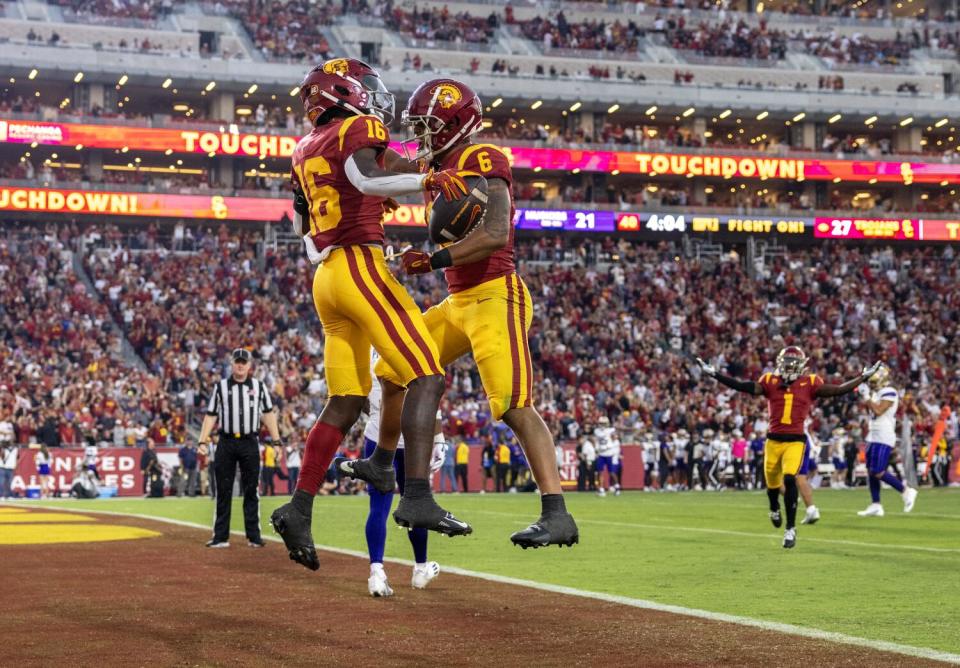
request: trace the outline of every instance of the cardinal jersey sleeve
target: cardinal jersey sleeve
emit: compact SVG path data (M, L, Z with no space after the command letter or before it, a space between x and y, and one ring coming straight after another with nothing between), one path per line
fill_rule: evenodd
M381 121L374 116L355 116L345 120L338 130L338 149L341 153L344 160L358 151L365 148L374 148L381 156L390 143L389 131Z
M512 185L512 172L509 159L505 153L497 146L486 144L471 145L460 154L456 167L462 170L467 170L476 172L488 179L493 178L500 178Z

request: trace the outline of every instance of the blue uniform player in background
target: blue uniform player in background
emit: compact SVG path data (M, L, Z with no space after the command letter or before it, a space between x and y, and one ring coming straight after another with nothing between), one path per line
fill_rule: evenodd
M909 513L913 508L917 495L917 490L906 486L887 470L893 448L896 442L895 419L899 398L897 390L889 383L890 371L884 364L868 382L874 391L867 390L861 393L872 415L869 423L867 456L868 478L871 496L871 504L863 511L858 512L858 516L870 516L883 517L884 509L880 502L881 481L885 482L901 494L904 512Z
M393 594L383 566L383 561L387 530L387 521L395 493L383 493L368 484L369 512L365 528L370 564L370 575L368 579L368 590L373 597L387 597ZM427 561L428 531L422 527L409 530L408 535L414 554L415 564L411 580L411 587L422 589L440 573L439 565L434 561ZM381 399L380 383L374 382L369 396L369 416L364 432L364 457L369 457L376 447L379 434ZM430 471L435 472L442 464L447 446L441 433L438 413L437 428ZM404 489L404 444L401 436L394 460L398 488L402 496ZM371 367L375 364L378 356L374 350Z

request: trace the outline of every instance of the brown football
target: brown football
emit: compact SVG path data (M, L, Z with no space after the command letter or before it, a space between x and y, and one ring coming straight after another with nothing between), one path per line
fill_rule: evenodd
M484 177L473 172L461 172L468 189L468 194L458 200L446 201L441 193L432 202L428 225L431 239L436 244L447 244L460 240L472 231L482 219L487 207L488 199L488 183Z

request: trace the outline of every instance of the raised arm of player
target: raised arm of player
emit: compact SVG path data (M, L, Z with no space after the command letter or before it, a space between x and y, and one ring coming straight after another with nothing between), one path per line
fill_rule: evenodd
M862 373L858 376L839 385L833 384L822 384L815 392L815 396L820 397L834 397L849 393L876 373L882 363L878 361L869 367L865 367Z
M719 373L715 367L707 363L700 358L697 358L697 362L705 375L715 378L720 383L737 391L759 396L763 394L763 389L760 384L753 381L744 381Z
M886 412L893 404L893 400L885 399L878 401L873 401L868 395L864 402L874 415L875 416L879 416Z

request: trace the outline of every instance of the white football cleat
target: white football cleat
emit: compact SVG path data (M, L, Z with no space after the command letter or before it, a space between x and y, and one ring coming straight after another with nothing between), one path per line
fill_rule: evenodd
M915 504L916 499L918 495L918 490L907 486L902 495L904 506L904 512L907 513L911 512Z
M801 524L815 524L820 518L820 514L819 510L815 505L807 506L804 518L802 519Z
M878 503L871 503L865 510L857 512L858 516L865 517L875 516L876 517L884 517L884 510L882 505Z
M784 549L790 549L794 547L796 543L797 534L795 528L785 529L782 545Z
M606 496L606 490L602 487L598 489L597 494L602 497Z
M434 579L440 574L440 568L438 563L432 560L421 565L419 564L414 566L411 581L411 586L416 589L423 589Z
M394 592L389 585L385 571L381 570L373 570L368 580L368 590L372 597L387 597L392 596Z

